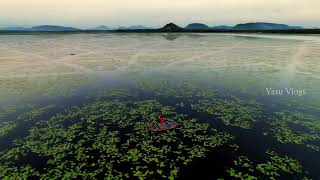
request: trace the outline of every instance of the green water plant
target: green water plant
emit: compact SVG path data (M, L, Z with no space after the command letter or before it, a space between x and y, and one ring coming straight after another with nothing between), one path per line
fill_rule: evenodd
M261 114L261 104L254 101L244 101L237 98L234 98L230 100L222 100L218 99L210 100L200 100L196 103L191 105L192 109L196 110L200 112L206 112L214 116L219 120L220 120L227 126L232 126L239 127L245 129L250 129L254 122L258 121Z
M300 162L290 157L286 156L280 155L274 151L268 150L267 149L266 154L269 158L264 162L255 162L251 161L248 157L244 156L239 156L234 162L234 167L227 170L230 176L239 179L259 179L256 177L263 177L267 179L278 179L283 176L290 177L290 175L293 177L304 177L303 167L301 166Z
M10 104L8 105L4 105L0 106L0 120L1 120L6 117L13 114L23 111L27 111L33 108L34 106L35 105L27 104Z
M276 112L269 120L268 122L271 126L271 131L275 138L281 143L303 144L307 147L312 149L316 151L319 151L320 136L319 131L320 133L320 119L315 116L308 114L300 112Z
M16 124L12 122L2 122L4 123L0 123L0 139L3 135L4 136L12 129L16 127Z
M179 174L180 169L190 164L196 159L205 157L210 150L222 146L234 138L230 134L213 129L207 124L175 112L173 107L165 106L154 100L137 101L133 102L117 100L113 101L100 101L80 106L75 106L50 115L46 121L41 120L41 114L54 107L49 107L24 114L19 119L26 122L40 118L29 130L28 136L15 140L12 146L0 152L0 178L8 177L13 179L19 177L31 178L70 179L80 178L89 179L99 178L114 179L126 179L134 177L141 179L152 179L156 178L175 179ZM170 115L170 120L180 123L180 128L160 133L146 131L145 127L151 123L158 122L159 113Z

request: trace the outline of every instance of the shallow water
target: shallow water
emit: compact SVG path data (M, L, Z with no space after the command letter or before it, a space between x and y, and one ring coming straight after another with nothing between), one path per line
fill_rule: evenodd
M59 172L62 177L68 173L62 170L50 172L39 167L49 159L61 157L50 152L39 152L41 143L46 144L51 142L44 139L39 141L38 147L35 138L40 134L53 136L48 129L52 125L68 129L73 125L79 125L84 129L91 120L86 115L82 121L71 118L70 112L80 115L87 105L95 106L96 102L111 103L111 108L118 103L126 104L127 111L138 111L127 128L121 128L122 120L107 126L103 119L114 118L107 114L95 114L95 126L82 130L85 135L89 136L91 128L95 127L96 134L101 133L99 124L112 129L116 127L121 140L116 146L122 156L128 152L123 149L125 136L136 133L132 128L140 123L157 122L157 114L166 110L154 108L147 113L138 108L137 103L149 107L148 100L174 108L166 117L188 122L192 118L196 119L194 126L206 124L220 132L233 136L218 146L210 147L205 146L208 140L199 140L199 148L205 148L203 154L195 158L188 153L197 151L192 145L192 140L183 138L184 130L190 127L183 123L180 130L163 134L186 144L185 157L191 159L185 164L171 161L173 157L169 152L162 160L167 163L175 163L174 167L168 164L160 167L152 166L151 171L164 170L158 177L167 178L171 175L179 178L201 175L205 178L217 178L240 175L238 173L259 177L289 178L294 175L299 178L308 177L319 178L320 138L320 43L319 36L313 35L300 36L289 35L185 34L81 34L67 35L49 34L45 35L0 35L0 115L1 129L0 136L1 152L0 177L9 176L19 176L40 177L25 167L29 164L39 174L53 175ZM122 173L137 177L157 177L143 169L146 162L137 160L138 164L123 159L120 164L114 165L113 174ZM82 170L93 177L107 177L112 171L93 166ZM16 154L18 159L30 157L42 159L38 163L27 160L23 162L12 159L9 154ZM233 161L244 155L250 160L251 167ZM191 128L193 138L213 135L205 130L193 132ZM96 165L102 165L92 159L102 158L103 153L89 152L94 158L87 161ZM269 95L267 88L283 91L283 95ZM60 140L50 146L55 148L68 142L56 135ZM157 137L156 133L138 137L143 141ZM49 164L44 167L58 170L58 164ZM297 95L287 94L286 88L296 90ZM273 164L268 175L262 167ZM90 141L86 141L81 147L91 149ZM79 162L68 156L67 160L76 164L74 170ZM74 137L71 144L78 143L81 137ZM138 171L126 170L126 167L142 168ZM51 105L56 105L48 110L38 110ZM82 175L75 173L66 177L77 177ZM217 169L214 173L207 168L211 166ZM31 148L24 141L34 145L37 149ZM73 108L80 108L80 112L72 112ZM172 143L166 143L170 148L176 148ZM13 166L22 167L15 172ZM164 145L153 144L157 149ZM25 112L36 111L26 116ZM18 150L27 153L18 155ZM173 169L178 169L176 176ZM95 112L91 108L88 113ZM93 140L99 138L92 135ZM274 151L277 155L268 153ZM147 173L143 176L140 171ZM187 117L179 118L183 114ZM232 169L237 172L231 174Z

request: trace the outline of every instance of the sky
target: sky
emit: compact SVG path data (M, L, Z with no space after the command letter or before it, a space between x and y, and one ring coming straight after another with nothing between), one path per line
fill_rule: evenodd
M133 25L145 25L151 27L159 27L167 23L173 22L181 26L187 25L188 23L197 22L205 23L209 25L234 25L239 23L252 22L266 22L283 23L293 25L299 25L307 27L320 27L320 0L0 0L0 27L24 26L27 27L46 24L70 26L82 28L89 28L104 25L115 27Z

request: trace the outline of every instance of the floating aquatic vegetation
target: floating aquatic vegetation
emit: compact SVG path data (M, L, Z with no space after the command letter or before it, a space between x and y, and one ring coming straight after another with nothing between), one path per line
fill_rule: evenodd
M233 149L234 151L238 151L239 149L239 145L235 144L229 144L229 147Z
M22 123L34 123L32 122L39 123L36 121L41 120L38 118L42 118L50 113L51 110L57 106L51 105L40 108L36 108L35 106L29 105L25 105L27 106L21 106L21 109L26 112L23 112L16 115L16 119L11 121L6 121L0 122L0 137L7 135L12 130ZM9 114L13 112L15 113L19 111L20 109L16 109L12 108ZM26 109L29 109L29 111L26 111Z
M0 152L0 178L28 178L32 177L57 179L66 178L95 178L126 179L130 177L147 178L162 178L173 179L177 177L181 168L191 163L194 159L204 157L211 149L224 145L234 137L226 133L210 128L208 124L202 123L195 119L190 119L186 115L175 113L173 107L165 106L154 100L127 102L116 101L108 102L97 102L79 107L73 107L63 112L51 115L47 121L38 121L29 129L29 133L25 138L16 140L13 146ZM181 128L160 133L154 133L145 130L146 125L157 122L159 113L170 115L170 119L179 123ZM21 120L27 121L53 107L47 108L31 112L20 117Z
M252 127L253 123L260 119L259 118L259 117L261 113L261 104L258 103L254 101L243 101L236 98L235 98L231 100L222 100L218 99L212 100L200 100L196 103L191 105L191 107L195 110L202 112L206 112L213 115L223 122L225 125L230 126L241 127L239 128L249 129Z
M12 129L16 127L16 124L12 122L2 122L4 123L0 123L0 138L5 135Z
M6 105L0 106L0 120L4 118L9 115L22 111L26 111L34 107L33 105L29 104L14 104L12 105Z
M15 105L16 104L12 105L0 106L0 137L2 137L4 136L17 126L17 122L15 122L15 118L17 116L25 111L27 111L33 108L34 108L34 106L30 104L21 104ZM15 117L13 117L14 115Z
M270 159L269 161L265 163L261 163L256 166L256 169L262 173L270 177L278 177L282 173L297 174L302 173L302 167L298 161L287 156L281 156L276 153L273 151L267 151L266 153L269 155Z
M255 163L245 156L239 156L234 162L234 167L229 169L228 172L231 177L242 179L258 179L258 177L264 177L267 179L278 179L282 176L290 177L290 175L297 177L303 177L304 175L303 168L300 163L296 160L287 156L282 156L271 150L267 150L266 154L268 155L268 161L260 163Z
M23 113L17 117L17 120L21 122L22 121L30 121L35 119L46 113L48 113L48 112L56 107L55 105L49 105L44 107L38 108L34 108L31 110L27 112Z
M307 147L319 152L319 147L318 145L320 141L319 131L320 133L320 123L319 118L315 117L315 116L299 112L276 112L273 117L270 118L268 122L271 126L271 132L280 143L305 144Z

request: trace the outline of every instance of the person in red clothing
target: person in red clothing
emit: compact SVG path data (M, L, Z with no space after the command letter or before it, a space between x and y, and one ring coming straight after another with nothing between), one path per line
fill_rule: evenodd
M163 126L165 122L165 119L163 115L161 114L159 118L160 118L160 125Z

